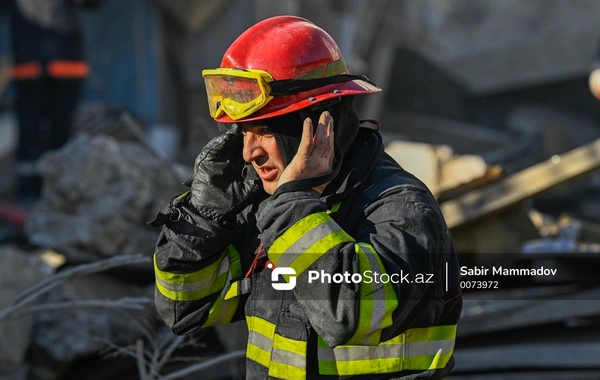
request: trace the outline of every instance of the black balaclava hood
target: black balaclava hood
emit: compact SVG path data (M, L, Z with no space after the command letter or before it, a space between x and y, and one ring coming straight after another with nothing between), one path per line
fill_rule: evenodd
M296 154L300 144L303 126L303 122L306 117L311 117L313 124L313 131L315 131L321 113L328 110L333 117L334 127L335 144L339 147L342 157L335 157L339 161L344 156L357 135L360 125L360 121L354 107L354 96L346 96L334 100L334 104L330 101L322 103L310 108L268 119L265 120L265 124L269 127L276 140L282 155L285 165L288 165Z

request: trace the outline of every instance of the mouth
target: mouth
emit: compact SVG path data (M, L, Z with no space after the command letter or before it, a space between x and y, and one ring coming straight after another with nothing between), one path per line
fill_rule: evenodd
M256 168L257 173L261 179L262 180L266 181L270 181L276 179L278 172L277 168L273 167L264 167L262 168Z

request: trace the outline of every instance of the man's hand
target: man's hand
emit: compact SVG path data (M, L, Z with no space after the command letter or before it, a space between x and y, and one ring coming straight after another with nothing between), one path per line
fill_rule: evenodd
M233 222L237 213L243 210L258 194L261 188L260 180L249 180L242 177L242 170L245 164L241 155L243 143L239 125L235 124L223 130L223 133L211 140L203 149L196 159L193 180L191 184L191 203L203 217L220 222Z
M316 177L329 173L332 169L334 161L334 144L333 119L329 112L325 111L320 116L318 125L313 136L313 127L311 118L305 118L303 126L303 131L299 148L297 153L289 164L282 173L278 182L278 187L288 182ZM323 192L325 188L330 182L326 183L313 188L319 195Z

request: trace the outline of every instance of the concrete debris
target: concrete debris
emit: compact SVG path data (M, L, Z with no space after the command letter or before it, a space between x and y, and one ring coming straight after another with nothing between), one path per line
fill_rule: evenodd
M446 118L409 112L399 112L391 108L385 112L382 119L382 129L386 133L400 133L405 135L412 141L438 145L449 145L458 154L472 154L482 156L497 149L505 148L519 140L519 135L485 126L473 124Z
M508 0L496 2L475 2L471 0L449 0L433 1L407 0L391 2L391 6L385 12L384 21L380 23L381 27L395 39L398 45L406 46L434 62L473 93L488 93L516 87L554 81L586 73L593 58L593 49L597 47L600 34L600 25L594 20L600 9L600 4L594 1L577 0L577 5L559 0L530 1L525 4L518 0Z
M558 155L591 141L600 138L600 132L596 121L579 113L569 112L546 105L533 103L531 104L522 104L515 107L507 116L506 125L508 129L520 134L535 135L542 139L542 153L544 157Z
M474 155L455 155L453 149L447 145L435 145L406 141L394 141L386 146L386 152L408 171L415 175L427 185L435 196L443 192L457 187L482 177L486 172L488 167L482 157Z
M149 304L145 310L128 310L93 308L87 309L83 307L65 311L44 313L38 315L34 339L36 349L44 353L54 364L71 362L78 359L104 351L109 347L124 347L132 344L143 337L143 324L157 325L158 317L153 304ZM84 300L115 300L125 297L146 297L153 300L154 288L152 284L143 286L137 286L131 283L107 274L94 274L70 279L62 284L59 289L49 294L42 304L50 304L62 302L72 302Z
M164 168L159 161L136 143L120 143L108 136L90 136L81 134L60 150L48 153L41 160L39 166L44 182L42 198L31 213L26 229L31 242L42 247L50 247L66 256L72 262L88 262L119 254L151 253L159 231L144 226L168 201L171 196L182 189L172 178L164 174Z
M107 135L112 137L119 141L126 141L132 138L132 134L125 126L121 116L125 110L121 108L111 107L101 104L87 103L80 106L75 113L73 121L73 129L75 133L84 133L92 136L101 135Z
M545 161L528 168L481 189L472 191L457 198L443 203L441 207L450 228L454 228L473 221L481 217L495 213L555 187L567 183L600 167L600 139L574 149L560 156L556 155Z
M18 295L32 285L54 272L54 268L48 265L37 256L30 253L11 246L0 246L0 276L1 280L0 293L0 309L4 309L13 303ZM4 321L0 326L0 378L13 379L25 379L26 368L24 366L26 352L28 350L34 329L34 316L28 316L22 318Z
M63 266L66 262L66 257L54 251L50 250L43 250L39 255L40 259L48 265L56 269Z

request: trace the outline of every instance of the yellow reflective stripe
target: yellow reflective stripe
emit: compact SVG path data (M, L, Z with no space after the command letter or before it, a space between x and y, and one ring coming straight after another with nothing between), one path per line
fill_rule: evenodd
M375 304L373 306L373 311L371 327L369 334L373 334L377 332L377 340L371 340L371 343L379 344L380 340L380 331L385 328L391 326L393 323L392 315L398 304L397 296L394 288L391 282L388 282L381 284L383 288L383 296L375 300ZM382 274L387 272L379 256L371 244L363 243L357 243L361 245L370 258L376 262L379 269L378 272ZM376 266L371 262L372 267Z
M303 341L294 340L294 339L287 338L278 334L275 334L274 339L274 343L273 347L279 349L303 356L304 357L306 355L307 343Z
M325 236L319 240L313 245L304 251L304 253L324 254L336 246L342 243L351 242L355 240L351 237L344 231L340 229L340 230L332 233Z
M269 249L268 253L271 261L278 260L281 255L287 251L294 252L304 252L306 248L313 245L323 237L333 232L342 230L326 212L320 212L306 216L287 229L284 234L277 238L273 244ZM308 240L308 244L306 243L296 247L293 246L301 239ZM328 227L322 230L316 229L322 224L328 224ZM313 233L318 231L320 233Z
M249 331L256 331L272 339L274 335L276 325L273 323L259 317L255 316L247 316L246 319Z
M425 370L430 370L443 368L446 366L452 355L452 352L448 353L441 353L433 355L420 356L412 357L408 357L405 361L405 369L409 369L418 370L422 369Z
M279 264L279 266L288 266L294 268L298 276L302 273L315 262L326 253L339 244L354 241L345 231L338 231L324 237L311 246L302 253L298 254L289 253L285 255L296 257L290 264L286 265ZM283 275L289 283L289 275Z
M403 357L417 357L429 355L452 353L456 340L451 340L443 340L427 342L412 342L397 344L390 344L375 346L338 346L333 349L320 347L318 349L319 359L326 361L351 361L355 360L392 358Z
M372 293L369 300L361 298L359 302L365 305L364 310L371 310L371 314L365 318L365 322L369 322L369 328L362 340L361 344L374 346L380 343L381 330L391 325L391 320L390 318L388 326L383 326L385 315L386 305L384 283L372 283ZM368 260L369 270L381 273L378 260L373 248L369 245L364 243L357 243L361 250ZM358 342L360 336L355 335L353 339Z
M329 346L320 335L317 335L317 347L320 348L330 348Z
M237 281L230 285L224 297L224 300L228 300L235 297L239 295L239 285L238 287L239 282Z
M268 251L269 259L277 266L294 268L298 276L305 270L327 252L339 244L354 241L336 222L324 212L309 215L297 222L275 241Z
M272 338L264 336L260 333L255 331L249 331L249 337L247 347L247 352L246 354L247 358L253 360L262 365L266 367L269 367L271 360L272 342L273 344Z
M405 332L407 338L405 339L409 342L422 342L444 340L448 340L455 339L457 329L457 325L444 325L442 326L437 326L422 328L416 328L410 329Z
M240 256L232 243L227 247L226 252L228 253L230 262L230 271L233 279L240 277L242 277L242 269Z
M211 326L221 324L225 324L230 323L237 308L239 304L239 298L234 298L227 300L223 300L222 295L214 302L209 311L209 315L206 322L201 326L204 327Z
M338 211L341 205L341 202L339 202L335 204L331 207L331 209L326 212L327 214L334 213Z
M285 379L306 379L306 371L291 365L275 362L274 361L270 363L268 375L278 378Z
M329 375L346 376L355 375L378 374L398 372L402 371L402 358L387 358L387 359L343 361L335 362L319 361L319 373L323 375Z
M248 342L246 354L247 359L252 360L268 368L270 364L270 352L262 349Z
M348 345L329 348L322 338L318 339L319 370L321 374L343 376L365 374L373 374L397 372L405 370L427 370L444 368L452 355L455 342L456 330L457 325L445 325L411 329L400 335L382 343L377 346L368 346Z
M366 283L362 282L360 286L359 324L353 336L347 343L353 345L367 345L374 346L380 343L381 330L392 325L392 313L396 309L398 302L395 291L391 283ZM355 244L355 251L359 261L360 272L363 273L368 270L382 274L386 272L382 263L374 248L369 244L359 242Z
M266 367L269 367L271 360L271 352L275 330L275 324L255 316L246 316L249 333L246 356L247 358L256 362Z
M275 333L273 347L271 358L271 363L269 367L269 375L274 377L299 379L306 377L306 351L307 343L302 341L292 340Z
M370 331L374 293L374 282L368 283L363 282L359 286L359 298L360 302L359 307L359 315L357 328L352 338L346 344L353 345L363 344L363 341ZM355 251L359 260L359 269L360 273L364 273L367 270L371 270L369 259L361 245L357 244L355 246ZM368 344L371 342L365 342Z
M249 334L246 357L268 368L270 376L282 378L305 378L306 374L306 361L307 343L303 341L294 340L275 333L276 325L273 323L256 316L246 316L248 326Z
M175 198L177 200L181 200L191 194L191 190L189 190L185 192Z
M226 272L217 276L217 278L212 281L207 280L187 285L194 285L192 286L174 286L171 284L166 283L159 278L156 278L156 284L159 291L166 297L178 301L190 301L202 299L221 290L225 286L228 273ZM223 263L227 264L227 259Z
M311 230L321 224L333 220L324 213L316 213L307 216L298 221L284 232L280 237L275 240L273 244L269 249L268 254L271 261L275 263L283 253L299 239Z
M242 272L240 258L234 246L230 245L222 254L217 261L202 269L194 272L188 273L178 274L162 271L158 267L155 254L154 259L154 265L156 281L156 285L161 294L170 299L178 301L190 301L202 299L223 289L227 283L227 277L231 274L233 278L240 277Z
M202 325L205 327L214 325L230 323L239 304L239 297L237 297L225 300L224 298L230 293L232 287L237 287L237 282L232 284L232 273L230 270L226 282L230 284L228 287L223 288L218 299L212 305L209 310L209 315L206 322ZM236 251L233 255L237 255Z
M167 283L176 284L188 284L205 280L210 278L214 278L223 260L228 257L228 250L226 250L221 254L220 258L206 267L194 272L180 274L161 271L156 264L156 256L155 259L155 270L156 276Z

